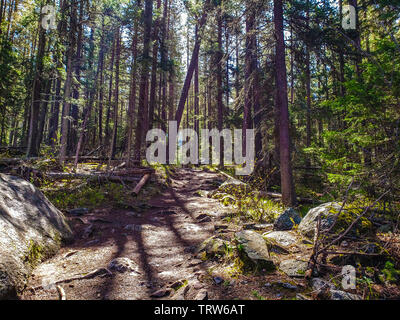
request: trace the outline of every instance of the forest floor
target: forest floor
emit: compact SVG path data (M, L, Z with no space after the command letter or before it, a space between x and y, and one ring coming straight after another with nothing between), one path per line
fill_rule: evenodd
M101 208L79 217L67 214L67 218L75 234L74 242L62 248L57 255L37 266L21 299L34 300L59 299L57 288L53 284L61 280L71 279L81 276L79 280L67 281L59 285L64 289L67 300L83 299L98 300L197 299L202 299L206 296L211 300L258 299L294 299L298 291L306 288L305 280L300 279L295 281L279 271L258 276L226 272L228 266L221 264L218 260L202 259L195 253L195 248L205 240L217 234L225 239L233 239L236 232L242 230L243 226L229 223L220 227L222 220L233 210L228 206L223 206L218 200L199 196L199 192L216 190L216 181L225 181L224 177L215 172L193 169L178 169L173 173L168 187L160 194L149 201L146 210L140 213L114 208ZM105 268L116 258L129 258L129 266L120 272L104 273L90 279L82 278L93 271ZM298 258L304 254L305 261L312 247L299 244L292 253ZM287 288L280 285L290 283L295 287Z

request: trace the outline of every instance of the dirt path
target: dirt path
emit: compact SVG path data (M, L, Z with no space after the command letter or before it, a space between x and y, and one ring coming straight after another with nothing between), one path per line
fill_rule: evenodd
M89 279L83 279L61 284L66 294L68 300L81 299L152 299L151 295L156 291L169 288L178 280L187 280L189 286L185 290L185 294L172 292L166 299L193 299L202 291L207 290L210 299L226 299L235 293L228 294L227 289L215 285L210 277L211 281L205 280L212 262L204 262L195 258L193 252L195 247L215 233L214 224L222 218L229 208L224 207L216 200L198 196L198 191L216 189L215 181L224 179L216 173L190 169L179 169L172 178L171 187L149 203L151 209L141 213L124 210L96 210L80 218L69 217L76 226L77 238L73 244L63 248L56 256L36 267L27 288L44 286L35 290L26 290L21 299L58 299L58 294L53 282L84 275L100 268L108 268L110 262L117 258L127 258L134 262L128 272L115 272L111 275L104 275ZM201 222L197 219L200 214L207 214L211 216L211 221Z

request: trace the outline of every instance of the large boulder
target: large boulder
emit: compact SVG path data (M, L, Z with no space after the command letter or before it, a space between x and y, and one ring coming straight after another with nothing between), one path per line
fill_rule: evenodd
M328 230L335 224L331 231L335 233L340 233L348 229L362 212L357 208L349 208L343 209L335 223L335 216L340 212L341 204L332 202L324 204L310 210L301 222L297 230L304 235L311 238L315 235L318 218L320 215L321 219L321 230ZM362 217L353 227L350 231L350 235L355 236L365 235L373 229L372 223L366 218Z
M221 185L219 186L220 187L207 195L211 198L218 199L222 199L228 195L236 197L240 197L247 193L249 190L248 186L244 183L236 179L229 179Z
M268 232L264 234L263 235L264 239L275 242L277 245L285 247L289 247L296 243L298 241L297 240L295 236L289 232L285 231L275 231L273 232Z
M63 240L68 240L72 239L72 233L62 213L51 204L42 193L30 183L20 178L0 174L0 299L14 299L23 288L34 266L42 260L49 257L57 252Z
M341 206L337 203L326 203L310 210L300 223L298 229L299 232L308 237L314 237L317 225L318 217L321 216L321 229L329 229L334 222L334 217L336 213L340 210Z
M301 217L299 215L293 208L289 208L278 217L274 224L274 229L277 231L287 231L291 230L295 227L293 226L299 225L301 221Z
M254 268L260 270L264 270L271 271L276 269L275 265L273 261L270 257L268 248L266 242L263 237L259 234L253 231L247 230L236 233L236 236L238 243L239 254L240 253L243 260L249 264L249 267Z

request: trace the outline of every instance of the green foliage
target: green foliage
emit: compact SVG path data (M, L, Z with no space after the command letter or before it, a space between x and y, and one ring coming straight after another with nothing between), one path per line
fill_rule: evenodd
M395 269L395 267L393 263L389 261L387 261L385 265L385 268L380 271L382 272L381 275L379 277L382 282L395 283L399 283L400 279L400 270Z
M91 209L106 206L126 207L129 199L124 188L121 184L111 183L101 185L87 185L72 192L67 189L61 188L58 190L45 191L45 194L56 207L61 210L67 210L84 207Z
M27 263L32 267L34 267L39 263L40 263L43 257L44 253L43 247L39 245L35 242L37 241L30 240L28 247L28 250L26 258Z

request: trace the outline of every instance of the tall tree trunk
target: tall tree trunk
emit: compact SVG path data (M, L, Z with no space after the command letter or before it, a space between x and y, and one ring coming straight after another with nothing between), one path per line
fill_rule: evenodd
M218 130L222 132L223 126L224 109L223 102L223 86L222 77L223 73L222 68L223 56L223 52L222 35L223 31L222 10L221 5L217 11L217 21L218 27L217 25L218 30L217 35L218 33L218 49L216 55L216 69L217 91L218 118ZM220 166L223 167L224 165L224 153L220 151ZM221 150L224 150L224 142L221 137Z
M154 24L153 33L153 52L151 78L150 94L149 103L149 117L148 121L149 129L153 129L154 114L156 106L156 100L157 78L158 52L159 50L159 38L160 20L158 17ZM161 0L157 0L157 10L161 9Z
M143 52L143 59L141 75L140 81L139 102L138 118L136 134L135 149L135 160L141 161L142 155L142 148L148 126L148 85L150 58L149 54L150 52L151 34L152 24L153 2L152 0L145 0L144 21L144 29Z
M280 164L281 178L282 200L283 203L288 206L292 206L296 204L296 196L294 188L292 173L290 145L289 120L287 86L287 80L285 56L284 28L283 25L283 7L282 0L274 0L274 19L276 42L276 75L277 97L277 108L279 108L280 120Z
M243 145L243 153L246 149L246 144L247 130L252 128L252 120L253 98L253 94L254 80L253 76L255 72L254 68L253 59L253 54L255 38L255 10L253 2L248 2L246 9L246 37L245 60L245 73L244 94L245 92L244 101L243 123L242 127Z
M115 157L116 149L117 138L118 126L118 120L119 98L119 85L120 67L121 45L120 27L118 27L117 30L116 36L117 40L116 49L116 64L115 79L115 83L113 115L114 122L112 138L110 150L110 159L113 159Z
M72 10L70 15L71 19L70 38L70 42L67 53L67 74L65 83L64 88L64 103L62 119L61 135L60 148L60 155L59 160L61 165L64 165L65 159L67 155L67 147L69 131L69 118L70 110L71 102L70 104L72 82L73 68L73 59L76 42L75 34L76 30L76 1L74 0L71 9Z
M37 140L37 150L40 150L40 146L41 144L43 139L44 131L46 120L48 108L48 104L51 94L51 89L52 81L48 79L46 79L44 93L44 99L42 103L39 119L38 135Z
M99 63L99 67L100 71L99 72L100 76L99 85L99 91L98 112L98 136L99 144L103 146L103 113L104 91L104 58L106 50L105 45L105 31L104 16L103 14L102 21L102 30L100 44Z
M37 51L35 77L33 82L31 110L30 115L30 120L28 140L27 153L26 152L27 157L33 157L38 156L38 152L39 153L37 140L38 136L38 125L40 109L41 101L41 96L43 80L43 70L44 66L43 61L45 53L46 39L46 30L40 25L38 49Z
M107 111L106 115L105 134L105 144L108 148L110 144L110 121L111 113L112 101L113 89L112 91L113 80L114 64L116 48L116 40L115 35L113 39L112 50L110 69L109 89L108 96Z
M195 120L194 125L194 129L199 135L199 59L197 59L196 62L195 66L194 85L194 108ZM197 40L198 34L198 26L196 26L195 33L195 37Z
M186 77L184 83L181 93L175 117L179 129L181 122L185 106L189 91L195 68L199 55L200 48L201 42L201 35L196 39L191 59ZM198 29L200 33L207 20L209 0L206 0L205 5L204 3L203 13L198 24Z
M130 92L128 106L128 118L127 141L127 162L128 168L131 164L132 138L134 122L135 111L136 107L136 101L137 83L136 79L137 67L137 52L138 30L138 24L135 20L134 29L134 35L132 41L132 55L133 59L131 69L131 73Z

